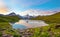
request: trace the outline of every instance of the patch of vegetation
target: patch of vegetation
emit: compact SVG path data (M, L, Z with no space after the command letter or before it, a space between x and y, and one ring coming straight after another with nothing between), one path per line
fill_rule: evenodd
M28 37L60 37L60 28L57 28L57 29L55 28L57 26L57 24L53 23L47 26L43 26L43 27L37 27L37 28L29 28L29 29L25 30L25 33L29 33L27 34L28 35ZM26 35L26 34L25 34ZM30 36L29 36L30 35Z
M7 35L5 36L7 37L15 35L19 35L18 31L13 29L11 25L10 26L9 22L15 22L19 21L20 18L17 16L0 16L0 37L3 37L3 35Z
M0 16L0 22L15 22L19 20L20 18L17 16Z

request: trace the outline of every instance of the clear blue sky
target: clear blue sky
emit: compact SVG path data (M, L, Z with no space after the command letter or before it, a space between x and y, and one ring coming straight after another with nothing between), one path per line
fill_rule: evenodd
M14 11L18 12L19 11L23 11L31 9L35 9L48 10L53 10L60 9L60 0L4 0L4 1L7 5L8 6Z

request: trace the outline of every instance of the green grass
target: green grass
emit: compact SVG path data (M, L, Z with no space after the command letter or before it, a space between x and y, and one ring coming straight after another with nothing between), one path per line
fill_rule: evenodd
M49 16L38 16L35 18L30 18L33 20L42 20L46 22L47 23L60 23L60 12L57 13Z
M0 25L0 30L3 29L1 30L5 29L9 29L13 27L7 22L1 22Z
M17 16L0 16L0 22L15 22L19 20L20 18Z
M8 23L12 22L16 22L19 21L20 18L17 16L0 16L0 37L1 37L3 33L5 34L12 35L12 36L16 35L19 36L17 35L21 36L18 34L18 31L13 29L11 25Z
M59 24L60 26L60 12L57 13L49 16L38 16L35 18L30 18L33 20L42 20L49 24L48 26L41 27L40 29L38 28L33 28L35 29L34 32L34 37L60 37L60 27L58 28L55 27ZM38 34L39 34L39 35L38 36ZM51 36L51 34L52 34L52 35Z
M60 28L55 29L57 28L54 27L58 24L49 24L51 25L40 27L28 29L30 32L32 29L33 35L32 37L60 37ZM48 30L51 29L50 31Z

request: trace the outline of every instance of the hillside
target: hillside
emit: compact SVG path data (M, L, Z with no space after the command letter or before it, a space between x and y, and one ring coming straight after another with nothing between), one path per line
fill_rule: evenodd
M19 18L18 16L8 16L2 15L4 16L0 16L0 29L4 27L4 28L6 27L8 27L6 28L11 27L9 23L10 22L16 22L20 19Z
M15 22L19 20L20 18L17 16L0 16L0 22Z
M9 16L4 15L0 16L0 37L3 37L4 35L8 37L13 36L19 35L18 34L17 30L14 30L10 24L8 23L11 22L17 22L20 18L17 16Z
M57 13L49 16L38 16L34 18L30 18L33 20L42 20L47 22L48 23L60 23L59 19L60 21L60 12Z

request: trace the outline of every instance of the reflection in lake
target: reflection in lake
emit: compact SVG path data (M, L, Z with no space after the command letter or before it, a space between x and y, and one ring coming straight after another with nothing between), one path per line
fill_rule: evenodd
M17 29L15 28L19 29L18 28L22 29L27 28L32 28L37 27L46 26L49 25L44 22L45 21L38 20L19 20L19 22L17 22L12 25L13 27L13 28Z

